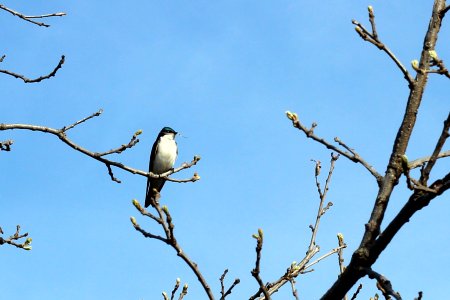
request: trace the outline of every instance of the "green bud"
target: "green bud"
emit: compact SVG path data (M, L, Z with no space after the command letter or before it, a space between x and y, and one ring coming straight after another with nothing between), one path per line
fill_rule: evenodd
M32 238L28 238L26 239L24 244L26 245L30 245L32 241Z
M137 226L137 222L135 218L136 217L130 217L130 219L133 225L136 226Z
M165 204L163 207L162 205L162 209L167 215L169 212L169 210L167 206Z
M142 208L139 202L137 201L139 200L133 199L132 202L132 204L137 208L135 209L142 210Z
M368 8L369 13L373 13L373 7L369 5Z
M143 131L140 129L134 133L136 134L134 135L138 136L138 135L142 134Z
M32 246L28 245L24 245L23 248L23 249L28 251L32 250Z
M430 57L434 59L434 60L438 60L438 56L436 51L434 50L430 50L428 51L430 56Z
M258 230L258 233L261 238L263 238L263 231L260 227Z
M418 60L414 60L412 61L411 62L412 68L417 71L419 70L419 64Z

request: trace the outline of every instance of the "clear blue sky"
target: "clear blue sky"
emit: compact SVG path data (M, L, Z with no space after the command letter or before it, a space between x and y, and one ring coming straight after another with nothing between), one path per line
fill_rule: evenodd
M265 235L262 263L262 280L271 281L283 274L292 261L302 259L311 235L308 226L314 221L318 200L314 184L312 158L323 161L323 180L329 163L329 152L293 128L284 113L287 109L298 113L304 124L319 123L316 133L331 141L337 135L383 173L409 92L402 75L383 53L357 36L350 21L354 18L368 25L366 5L374 5L380 37L411 70L409 61L418 58L431 11L432 1L332 1L316 3L309 1L157 1L80 1L1 2L28 15L64 11L67 17L46 20L52 27L41 28L0 11L2 45L0 54L8 55L0 67L35 78L52 70L63 53L67 61L56 77L38 84L27 84L6 75L0 76L1 105L0 122L36 124L59 128L103 108L105 114L70 131L70 138L92 151L105 151L127 142L136 130L143 129L138 146L113 159L145 171L154 138L163 126L170 126L187 137L178 137L179 153L177 165L201 154L199 166L176 174L176 178L189 178L196 170L202 179L195 183L182 184L166 183L161 200L172 212L179 242L201 270L219 298L219 278L225 268L229 268L228 284L237 276L242 280L228 299L248 299L258 288L250 273L255 261L253 233L263 227ZM146 239L132 228L129 217L134 215L142 226L155 234L160 228L139 215L131 204L132 199L144 200L146 178L115 170L122 184L111 182L105 166L72 150L53 136L26 131L0 132L0 140L14 139L13 152L1 153L0 225L8 235L18 224L33 237L33 251L26 252L7 246L0 247L1 299L161 299L161 290L170 291L177 276L190 287L186 299L207 299L192 273L170 248L155 240ZM414 217L377 261L375 270L387 276L405 299L413 299L421 289L426 299L444 299L450 292L448 285L449 196L444 195ZM344 253L347 262L360 240L376 194L376 182L361 166L339 159L327 200L335 204L323 219L317 240L323 254L337 245L336 233L342 232L349 247ZM431 75L408 152L409 159L430 155L449 108L449 79ZM318 299L338 276L337 257L333 256L296 281L301 299ZM410 195L403 181L393 195L386 218L391 219ZM446 19L440 36L437 51L450 65L450 19ZM366 279L359 299L366 299L376 293L375 283ZM449 171L449 160L441 160L433 175L434 180ZM286 286L273 299L290 299L290 289Z

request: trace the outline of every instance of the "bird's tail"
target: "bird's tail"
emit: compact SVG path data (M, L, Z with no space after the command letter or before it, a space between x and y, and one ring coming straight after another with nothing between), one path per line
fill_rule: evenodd
M145 206L146 208L154 201L156 196L156 192L152 189L153 190L147 191L147 192L145 200Z

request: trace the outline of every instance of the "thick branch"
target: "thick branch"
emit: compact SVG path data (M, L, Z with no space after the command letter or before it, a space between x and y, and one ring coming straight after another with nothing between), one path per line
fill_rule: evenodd
M35 21L32 19L42 18L57 17L61 17L66 15L67 14L63 12L57 13L46 14L34 16L27 16L11 9L1 4L0 5L0 9L1 9L10 13L13 15L18 17L26 21L34 24L40 26L49 27L50 25L40 22Z
M374 250L380 231L381 224L383 220L392 191L397 184L403 170L402 165L402 158L405 154L416 120L417 115L427 80L428 72L418 72L413 84L410 84L410 93L402 122L397 134L387 168L386 173L378 192L372 212L359 248L355 251L349 264L344 272L336 281L333 285L322 297L323 300L342 299L344 296L357 281L366 274L363 268L370 268L376 260L383 249ZM440 13L445 6L445 0L435 0L432 15L424 42L421 57L419 64L419 68L423 70L428 70L431 58L430 54L430 50L434 50L441 24L441 20ZM429 198L433 198L437 195L428 192L418 191L414 193L424 193ZM436 187L430 186L431 189L437 190Z
M26 77L23 75L19 74L6 70L4 70L0 69L0 73L4 73L14 77L17 78L21 79L26 83L36 83L49 78L55 76L58 70L61 68L65 61L65 57L66 56L62 55L60 60L56 67L49 74L45 75L39 77L34 79L30 79Z

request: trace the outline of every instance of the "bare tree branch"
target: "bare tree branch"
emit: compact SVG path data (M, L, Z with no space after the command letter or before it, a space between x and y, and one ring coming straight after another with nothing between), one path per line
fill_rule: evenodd
M0 142L0 151L11 151L11 145L13 144L13 140L8 140Z
M328 149L330 149L347 158L353 162L359 163L367 169L376 179L379 186L383 177L376 171L374 167L369 164L359 155L352 149L343 143L340 139L336 137L334 141L340 145L351 152L349 152L342 150L323 139L319 137L314 134L314 130L317 125L316 123L313 123L310 129L306 128L300 121L297 114L287 111L286 114L288 118L292 121L294 127L305 133L307 137L323 145Z
M16 232L8 238L4 239L4 238L0 236L0 246L6 244L8 244L24 250L31 250L32 248L31 244L32 240L31 238L27 238L23 243L19 243L19 240L28 236L28 233L20 234L20 225L16 225ZM4 234L4 233L1 227L0 228L0 235Z
M236 278L230 287L225 292L225 287L224 282L227 272L228 274L228 269L225 269L219 280L220 280L221 288L221 296L220 300L224 300L227 296L231 294L233 289L236 285L240 283L240 279L238 278Z
M258 229L258 234L254 234L253 237L257 240L256 253L256 258L255 267L251 272L252 275L258 283L261 290L266 300L270 300L271 298L266 285L263 281L260 276L260 266L261 254L263 243L263 239L264 237L262 229Z
M363 286L364 285L360 284L359 285L357 289L350 300L355 300L357 297Z
M420 106L428 75L429 64L432 58L431 54L435 47L441 24L440 12L445 8L445 0L435 0L432 15L423 45L421 56L418 68L426 71L417 73L414 81L409 77L409 73L404 73L409 83L410 92L402 122L398 130L384 178L381 183L369 221L366 225L365 232L358 249L353 253L352 258L344 272L335 282L331 288L323 295L322 300L341 299L360 278L368 274L364 270L371 267L393 237L415 212L427 205L432 199L441 194L450 187L450 174L432 184L429 188L437 191L434 193L415 190L409 201L380 235L381 225L393 190L403 172L402 158L404 157L417 117L417 113ZM357 31L367 35L376 42L375 38L367 33L362 26L357 26Z
M430 158L422 172L420 180L420 183L426 186L431 171L444 145L446 140L449 136L450 122L450 113L449 113L447 118L444 122L444 124L442 132L440 136L433 152Z
M66 132L76 126L101 114L103 110L100 110L95 113L85 118L70 125L62 127L61 130L43 126L23 124L0 124L0 131L11 130L16 129L36 131L47 133L57 136L61 141L73 149L82 153L104 164L108 168L108 173L113 181L120 183L120 181L113 175L112 167L115 167L124 170L133 174L137 174L145 177L160 178L164 178L169 181L183 183L190 182L194 182L200 179L200 177L196 172L191 178L185 179L174 179L167 176L196 165L200 158L199 156L194 156L193 160L189 163L184 163L179 167L173 169L161 174L155 174L132 168L121 163L104 158L103 156L115 153L121 153L126 149L131 148L130 144L139 142L136 139L127 145L105 152L94 152L80 146L67 137ZM138 135L142 131L137 131L134 135Z
M198 280L201 284L207 295L209 300L214 300L213 294L206 280L200 271L197 264L191 260L183 250L177 241L174 234L174 224L171 215L167 206L160 206L159 201L159 194L158 192L154 200L152 197L151 207L157 211L158 217L150 213L144 208L139 203L137 200L133 200L133 204L140 213L145 216L149 216L161 226L164 232L165 237L163 237L149 233L141 228L134 217L130 218L134 228L146 237L159 240L171 246L175 250L177 254L190 268L197 277ZM183 299L181 294L179 299ZM186 293L187 291L187 284L186 286Z
M275 281L267 284L265 286L268 290L269 296L278 291L286 283L290 282L292 287L293 279L302 274L313 271L311 267L324 259L346 247L345 243L336 248L331 250L311 263L310 262L320 250L320 247L317 245L316 240L318 230L321 218L332 204L330 201L324 208L324 204L335 165L335 163L339 157L339 155L335 155L331 152L330 167L323 192L317 177L320 175L321 167L320 161L315 161L315 179L320 201L319 202L319 207L317 212L316 221L314 226L310 225L312 233L311 239L305 257L298 263L294 261L287 269L284 275ZM263 287L260 286L259 290L248 299L251 300L260 299L258 300L269 299L264 294Z
M408 165L408 167L410 170L416 168L424 166L431 158L431 156L427 156L427 157L420 158L409 162ZM439 153L436 158L437 159L448 157L450 156L450 150L446 150L446 151Z
M34 79L30 79L20 74L12 72L8 70L4 70L0 69L0 73L2 73L21 79L26 83L36 83L54 76L56 75L57 71L61 68L65 61L65 57L66 56L62 55L60 60L56 67L49 74L45 75L39 77Z
M356 25L355 29L362 39L371 43L379 49L383 51L394 61L397 66L402 72L410 87L414 84L414 80L402 63L399 60L388 47L379 40L377 32L376 33L375 17L372 6L368 7L369 16L369 20L372 28L372 32L370 32L361 24L357 20L352 20L352 24Z
M39 26L50 27L50 25L32 20L33 19L42 18L57 17L61 17L66 15L66 13L62 12L56 13L46 14L34 16L27 16L23 14L13 10L1 4L0 5L0 9L1 9L10 13L13 15L18 17L26 21L34 24Z
M402 298L399 293L394 291L391 282L384 276L376 272L369 268L365 270L367 273L368 277L372 279L376 279L378 284L377 285L380 290L386 298L389 295L393 296L396 300L402 300Z
M421 291L418 292L418 297L417 297L413 300L422 300L423 294L423 292Z
M339 247L343 247L342 248L338 250L338 261L340 273L341 274L343 273L345 269L344 264L343 250L344 246L346 246L344 242L344 237L342 233L338 233L337 237L338 239L338 243ZM346 294L343 299L343 300L347 300L348 298Z

